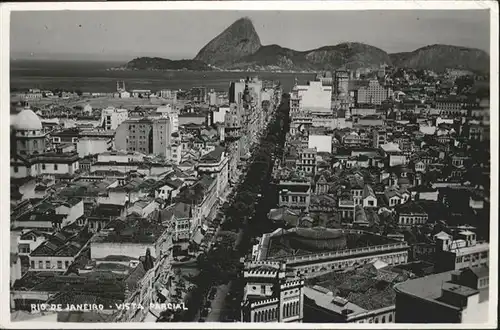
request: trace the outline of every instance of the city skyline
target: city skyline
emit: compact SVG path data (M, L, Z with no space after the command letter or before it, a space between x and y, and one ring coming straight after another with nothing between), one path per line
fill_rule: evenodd
M490 52L489 10L423 10L401 11L392 10L354 11L312 11L308 12L288 11L165 11L135 11L13 12L11 18L11 56L15 58L62 59L69 57L76 59L111 60L127 60L142 56L155 56L174 59L193 58L204 45L239 18L248 16L252 21L263 45L278 44L283 47L304 51L345 42L361 42L380 48L388 53L409 52L430 44L444 44L481 49ZM210 26L200 25L210 20ZM323 33L325 29L331 29L332 33ZM394 31L404 31L395 36Z

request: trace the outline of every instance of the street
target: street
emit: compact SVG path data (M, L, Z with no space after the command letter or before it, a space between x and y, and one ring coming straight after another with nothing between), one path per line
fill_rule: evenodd
M217 293L215 298L211 302L211 311L207 317L205 322L217 322L221 321L221 317L224 311L225 299L227 295L229 292L229 284L225 284L227 285L221 285L217 287Z

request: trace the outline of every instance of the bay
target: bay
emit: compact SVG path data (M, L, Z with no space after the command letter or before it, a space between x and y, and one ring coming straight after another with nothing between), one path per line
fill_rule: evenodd
M149 89L154 92L163 89L188 89L201 86L218 91L228 91L229 83L247 77L258 77L263 80L279 80L285 92L289 92L295 83L295 78L301 84L305 84L306 82L315 78L315 74L311 73L254 72L220 72L216 71L208 72L176 71L112 71L107 69L123 64L115 62L66 61L34 60L11 61L10 74L11 91L25 90L36 88L44 90L61 89L72 91L77 90L84 92L116 92L116 82L124 80L127 90L140 89Z

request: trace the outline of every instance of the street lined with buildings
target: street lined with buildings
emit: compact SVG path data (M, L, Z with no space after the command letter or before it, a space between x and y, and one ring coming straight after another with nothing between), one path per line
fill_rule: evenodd
M429 85L434 73L425 72L425 79L384 66L364 80L345 70L319 74L315 81L296 86L284 98L278 83L249 78L229 83L228 94L195 88L187 94L192 103L179 108L175 91L159 91L159 95L169 101L157 107L115 108L111 106L95 110L88 106L76 109L44 108L34 110L23 104L14 105L11 127L12 146L11 161L11 246L11 306L20 319L35 304L75 301L96 301L103 309L83 314L56 312L58 321L99 319L111 321L191 321L400 323L417 321L408 310L417 298L439 306L440 313L428 313L429 322L471 322L485 319L476 310L486 311L488 304L489 231L485 223L489 210L487 158L480 156L488 140L488 103L450 87L458 95L443 97L450 89L439 89L439 95L422 94L404 86ZM439 281L447 283L420 299L418 287ZM187 311L157 309L162 304L185 304ZM116 310L113 305L127 303L154 308ZM470 297L467 307L457 305L459 295ZM60 286L71 280L71 289ZM117 84L123 95L125 86Z

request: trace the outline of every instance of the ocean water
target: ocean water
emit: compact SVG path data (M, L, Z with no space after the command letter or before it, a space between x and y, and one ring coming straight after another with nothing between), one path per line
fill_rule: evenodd
M108 71L108 69L124 63L108 62L59 61L37 60L17 60L10 63L10 76L11 90L22 90L31 88L50 89L80 90L84 92L116 92L116 82L120 80L125 82L127 90L138 89L150 89L154 91L162 89L187 89L198 86L202 86L219 91L227 91L230 82L250 76L256 76L264 80L279 80L285 92L289 92L293 86L296 78L300 84L314 79L315 75L310 73L283 73L261 72L256 73L250 72L200 72L174 71L166 72L144 71Z

